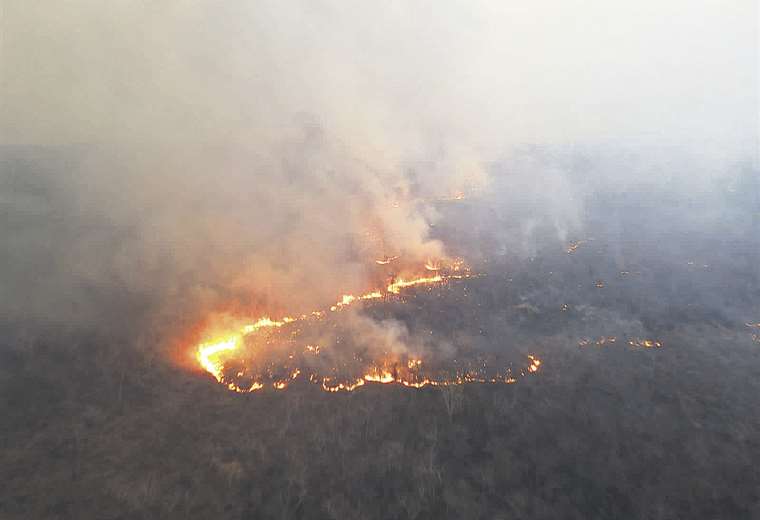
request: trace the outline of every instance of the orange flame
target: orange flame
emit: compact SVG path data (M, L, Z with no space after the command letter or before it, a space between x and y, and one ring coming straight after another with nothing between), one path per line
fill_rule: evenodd
M440 270L441 266L439 261L431 259L428 259L425 264L425 269L429 271L436 271Z
M652 348L661 348L662 344L660 341L651 339L645 339L635 338L629 341L629 345L634 347L647 348L647 349Z
M426 285L439 283L444 281L444 277L438 275L430 277L421 277L408 280L401 278L389 284L386 288L388 293L399 294L401 290L407 288L419 285Z
M463 373L451 379L432 379L420 376L419 371L423 361L416 358L408 358L403 371L375 366L368 368L366 373L351 382L339 381L331 377L320 377L313 373L308 374L308 381L319 384L322 389L330 392L351 391L368 383L389 384L393 383L412 388L421 388L427 386L444 386L467 383L505 383L510 384L516 381L509 370L503 375L487 378L474 373ZM267 317L263 317L254 322L241 327L238 333L229 335L224 339L201 344L197 347L196 358L201 367L218 381L230 390L237 392L251 392L265 388L264 382L254 380L249 387L241 387L237 383L226 380L224 374L224 359L228 359L230 354L237 350L246 336L268 328L278 328L288 324L324 315L325 311L315 311L298 317L287 316L277 320ZM359 295L344 294L341 299L329 308L332 313L361 301L378 299L391 295L399 295L402 290L416 286L440 284L452 279L467 278L469 274L438 274L431 276L405 279L399 278L388 284L383 291L378 290ZM277 379L271 382L271 387L277 390L285 390L290 382L299 379L302 373L301 368L290 369L289 377ZM532 373L537 372L542 362L534 355L529 355L528 371ZM315 345L306 345L304 351L313 355L319 355L320 347ZM458 271L463 268L463 262L458 260L455 264L454 270ZM244 375L241 370L237 376Z

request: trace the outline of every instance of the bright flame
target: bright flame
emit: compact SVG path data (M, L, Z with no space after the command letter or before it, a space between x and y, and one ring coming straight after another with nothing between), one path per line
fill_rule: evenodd
M402 289L419 285L426 285L439 283L444 281L444 277L440 275L436 275L431 277L423 277L407 280L401 278L389 284L386 289L388 293L399 294Z
M441 266L439 261L438 260L428 259L426 263L425 264L425 269L429 271L436 271L440 270Z
M222 372L223 366L219 361L212 360L212 357L216 357L220 352L228 352L236 349L240 340L240 335L233 338L215 343L200 345L196 356L199 362L204 369L215 377L220 383L224 381Z
M298 319L290 317L285 317L278 321L272 320L268 317L263 317L256 322L252 324L245 325L242 329L242 333L247 335L256 332L262 328L273 327L280 327L286 324L293 322Z
M528 368L529 372L537 372L541 364L541 360L536 357L537 356L531 355L529 353L528 358L529 358L531 362Z
M660 341L651 339L645 339L635 338L629 341L629 345L634 347L647 348L647 349L652 348L658 348L662 347L662 343Z
M389 384L393 383L413 388L421 388L425 386L444 386L467 383L514 383L516 380L508 368L506 374L493 377L485 377L476 372L465 372L449 379L433 379L421 376L422 359L409 358L402 364L394 364L390 366L372 366L360 377L352 381L340 381L333 377L319 376L313 372L303 376L314 384L320 384L323 389L330 392L351 391L367 383ZM228 359L230 354L237 350L246 336L268 328L278 328L291 323L324 317L325 311L315 311L296 317L287 316L277 320L267 317L263 317L252 323L244 325L237 334L231 335L223 340L204 343L198 346L196 356L200 366L228 389L238 392L250 392L262 389L267 385L260 380L255 380L247 387L243 387L234 382L226 380L224 374L224 359ZM462 260L454 260L451 270L460 274L438 274L431 276L397 279L388 284L384 290L373 291L358 295L345 294L329 310L335 312L361 301L379 299L392 295L398 295L405 289L418 286L440 284L452 279L462 279L470 276L467 268ZM272 380L268 385L277 390L283 390L288 387L289 383L302 377L302 369L292 367L285 376ZM533 355L529 355L528 372L537 372L542 362ZM303 352L313 355L319 355L321 347L314 345L306 345ZM239 370L236 376L243 377L245 371ZM294 359L292 353L288 359Z

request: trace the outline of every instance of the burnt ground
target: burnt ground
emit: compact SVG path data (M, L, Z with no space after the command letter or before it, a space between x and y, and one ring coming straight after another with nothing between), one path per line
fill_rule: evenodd
M543 361L540 371L513 384L414 389L369 384L350 394L327 394L307 385L249 395L232 394L202 374L187 372L112 339L57 331L28 337L6 324L0 359L0 519L293 518L324 519L458 518L607 519L760 518L760 338L760 329L746 325L760 322L760 276L756 227L758 217L732 199L718 221L705 227L702 203L631 197L596 201L596 210L585 215L583 235L559 237L552 227L539 221L526 245L503 240L520 234L510 215L467 202L442 208L447 217L436 230L459 246L451 252L470 258L480 277L407 294L406 304L385 304L365 309L367 315L401 321L414 333L428 331L483 352L538 355ZM661 348L642 348L634 342L647 339L660 342ZM582 241L572 253L565 251L573 241ZM596 343L614 335L616 342Z
M67 341L68 349L57 348L60 337L2 349L1 380L0 517L5 519L274 518L578 518L757 518L760 513L760 409L760 345L751 335L760 331L744 325L757 310L756 286L722 272L710 256L665 263L655 254L629 255L624 275L600 237L567 254L563 248L517 262L494 258L479 266L485 276L410 294L405 305L373 307L366 312L402 320L413 330L438 326L441 335L465 337L479 349L537 353L544 362L540 371L512 385L485 385L419 390L370 385L350 394L327 394L308 386L250 395L232 394L202 375L186 373L124 348L105 356L98 342ZM638 348L627 344L633 338L656 338L662 348ZM596 338L615 335L615 344L595 345Z

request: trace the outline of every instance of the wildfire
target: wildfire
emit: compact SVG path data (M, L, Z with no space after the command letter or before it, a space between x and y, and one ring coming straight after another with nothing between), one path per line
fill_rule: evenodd
M593 339L585 337L580 339L577 343L579 347L587 347L591 346L604 347L610 345L614 345L617 341L617 336L600 336L599 338ZM659 340L651 339L634 338L628 341L628 345L635 348L643 348L647 349L656 348L661 348L662 344Z
M436 276L413 278L408 280L401 278L389 284L386 288L388 293L399 294L402 289L422 285L427 285L439 283L444 281L444 277L440 275L434 275Z
M466 265L463 259L459 258L455 258L451 263L451 270L455 272L458 272L463 271L467 272L469 269Z
M634 347L645 348L649 349L652 348L661 348L663 344L659 341L651 339L645 339L635 338L629 341L629 345Z
M618 339L614 336L602 336L595 340L588 338L583 338L577 342L579 347L584 347L592 345L595 345L599 347L602 347L609 344L614 344Z
M334 305L330 307L330 311L334 312L343 307L348 306L358 301L365 300L369 300L382 298L383 294L378 291L374 291L360 296L348 295L343 295L340 301Z
M228 340L210 344L203 344L199 346L198 351L197 358L202 367L216 378L221 383L223 378L222 371L223 366L212 360L212 357L216 357L219 353L231 351L236 349L240 338L236 336Z
M392 257L385 256L381 259L379 259L375 260L375 263L379 265L387 265L394 261L398 259L400 257L397 255Z
M428 259L426 263L425 264L425 269L429 271L436 271L440 270L441 267L440 262L436 260Z
M427 386L444 386L468 383L504 383L509 384L517 382L509 368L500 373L489 375L484 370L485 365L460 367L454 374L426 373L426 365L423 360L416 357L371 362L358 377L339 377L334 374L320 375L305 365L297 368L291 365L296 362L292 353L280 369L269 367L260 374L248 378L248 383L243 383L247 375L245 369L235 371L235 381L228 380L225 374L225 364L232 359L232 354L239 350L247 336L269 329L277 329L287 325L323 318L325 311L315 311L295 317L288 316L278 319L263 317L240 328L238 332L227 336L221 340L201 344L197 347L196 358L202 368L228 389L237 392L251 392L268 387L278 390L285 390L295 380L303 380L320 386L323 390L331 392L351 391L368 383L395 384L411 388L421 388ZM392 280L383 290L378 290L359 295L345 294L330 308L330 312L338 312L342 309L362 301L382 299L399 295L402 291L412 287L441 284L453 279L461 279L471 276L461 261L456 261L450 273ZM528 373L536 373L541 365L541 360L531 353L528 357ZM307 344L299 355L319 356L322 349L319 345Z
M585 244L585 240L580 240L572 242L567 246L566 251L567 254L571 254L575 252L584 242Z
M324 378L321 386L323 390L331 392L351 391L368 383L389 384L396 384L409 388L442 387L472 383L491 384L512 384L518 382L511 374L509 369L506 374L488 378L480 376L474 373L465 373L449 379L431 379L427 378L413 379L406 379L385 370L372 369L370 372L350 383L333 383L332 378ZM537 357L529 355L530 364L527 370L532 373L538 371L541 362Z

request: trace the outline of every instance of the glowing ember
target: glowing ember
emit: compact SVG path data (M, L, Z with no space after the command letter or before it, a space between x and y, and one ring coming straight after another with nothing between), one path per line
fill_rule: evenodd
M578 346L582 347L594 345L600 347L611 344L614 344L618 339L614 336L602 336L595 340L587 338L583 338L578 341Z
M581 338L577 343L579 347L588 347L592 346L601 347L614 345L617 341L617 337L613 336L601 336L597 339L585 338ZM649 349L654 348L661 348L662 344L659 340L634 338L628 341L628 345L632 347Z
M648 339L643 339L635 338L629 341L630 346L650 349L651 348L661 348L662 346L661 342L656 340Z
M585 244L585 240L578 240L580 241L575 241L569 244L566 249L567 254L571 254L575 252L584 242Z
M465 263L463 259L459 258L455 259L451 262L451 270L455 272L466 271L468 271L468 268Z

